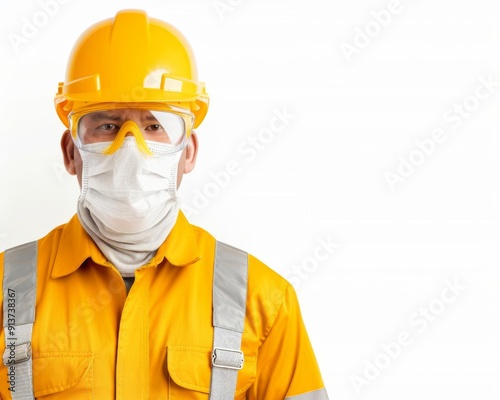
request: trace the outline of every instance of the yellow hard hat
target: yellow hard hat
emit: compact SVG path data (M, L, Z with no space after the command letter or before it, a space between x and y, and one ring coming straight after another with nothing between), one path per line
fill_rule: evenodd
M194 129L200 124L207 113L209 100L204 83L198 81L196 61L190 45L182 34L171 25L161 20L151 18L142 10L124 10L117 13L115 17L100 22L87 29L80 37L74 46L68 62L65 81L60 83L55 98L56 111L63 124L69 126L68 115L84 107L103 103L117 107L123 107L130 103L179 104L187 106L195 116Z

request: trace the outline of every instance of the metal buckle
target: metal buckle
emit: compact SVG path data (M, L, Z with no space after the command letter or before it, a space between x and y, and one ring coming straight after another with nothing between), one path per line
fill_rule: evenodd
M13 345L7 345L5 350L3 354L3 362L5 366L13 365L22 363L28 361L31 357L32 354L31 349L31 342L27 342L20 344L16 345L12 344Z
M213 349L212 358L212 366L216 367L237 370L243 369L244 359L244 355L242 351L218 347Z

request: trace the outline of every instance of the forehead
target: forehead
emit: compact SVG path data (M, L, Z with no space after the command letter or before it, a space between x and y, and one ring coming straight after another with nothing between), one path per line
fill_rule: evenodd
M141 121L155 120L156 119L152 112L148 110L129 108L122 108L124 109L101 110L89 113L81 118L88 121L99 121L103 120L122 121L128 120Z

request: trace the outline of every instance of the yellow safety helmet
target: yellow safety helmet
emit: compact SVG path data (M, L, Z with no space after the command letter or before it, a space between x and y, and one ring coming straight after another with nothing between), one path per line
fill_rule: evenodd
M63 124L69 127L69 113L103 103L118 108L130 103L181 104L188 107L195 116L194 127L199 126L208 111L209 97L205 90L205 84L198 81L196 61L190 45L182 34L171 25L161 20L151 18L142 10L124 10L117 13L115 17L100 22L87 29L80 37L74 46L68 62L65 81L60 83L55 98L56 111Z

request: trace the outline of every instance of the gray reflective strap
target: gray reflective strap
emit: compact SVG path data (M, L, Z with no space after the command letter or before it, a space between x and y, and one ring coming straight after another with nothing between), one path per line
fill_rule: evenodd
M247 253L221 242L217 242L214 266L213 293L213 321L214 331L212 361L212 369L210 395L210 400L233 400L235 392L238 372L243 366L244 356L240 349L246 311L246 306L248 271L248 257Z
M31 350L32 333L35 314L37 266L37 242L35 241L7 250L4 255L3 298L3 311L4 315L3 322L5 338L5 350L3 356L3 361L7 368L9 390L13 400L23 400L34 399Z
M289 397L286 397L285 400L329 400L327 392L325 388L313 391L302 394Z

